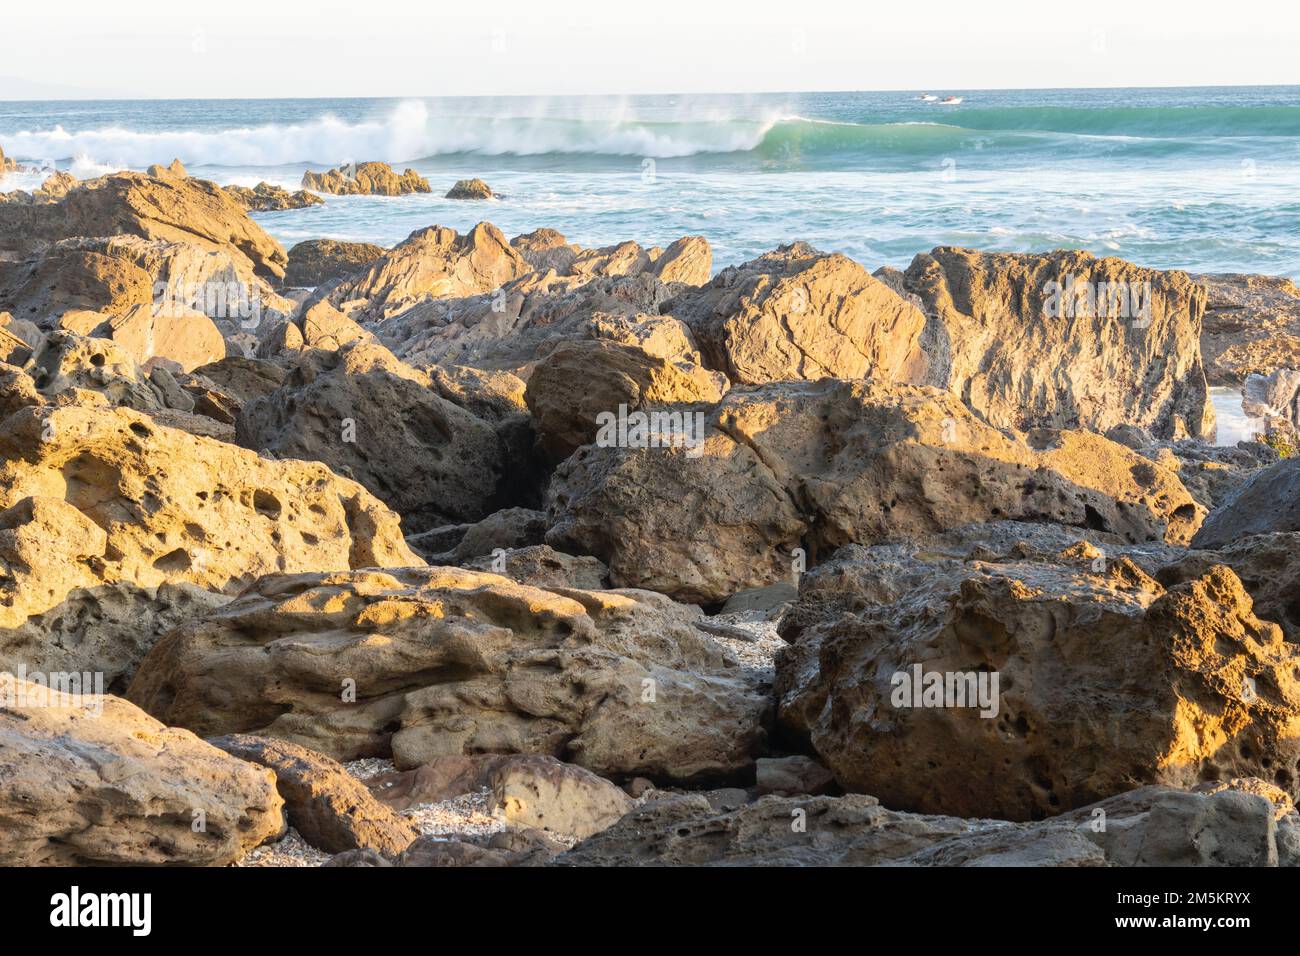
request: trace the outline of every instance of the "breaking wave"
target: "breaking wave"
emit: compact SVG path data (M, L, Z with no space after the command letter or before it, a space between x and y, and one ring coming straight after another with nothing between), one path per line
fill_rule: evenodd
M1208 138L1300 135L1300 107L1102 107L923 108L908 115L870 115L852 123L777 113L752 116L708 115L647 119L617 109L605 116L524 115L520 116L432 115L424 101L407 101L384 117L351 123L328 114L306 122L212 129L136 130L117 125L85 130L28 130L5 134L4 146L11 155L31 160L69 161L138 168L176 156L191 165L268 167L304 163L327 164L375 159L396 163L449 155L589 156L635 156L665 159L715 154L749 154L772 161L795 155L832 164L837 157L860 159L876 155L925 157L967 147L1033 151L1077 149L1083 138L1111 140L1128 149L1136 143L1158 153L1202 146Z

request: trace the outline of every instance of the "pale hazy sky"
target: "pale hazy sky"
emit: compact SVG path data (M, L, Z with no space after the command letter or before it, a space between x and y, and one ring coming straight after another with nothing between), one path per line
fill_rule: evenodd
M913 89L1099 86L1160 86L1300 83L1300 2L1097 0L1083 5L1049 0L947 0L797 3L786 0L505 0L475 3L336 0L205 0L187 12L185 2L136 0L13 0L0 15L0 98L91 95L161 97L386 96Z

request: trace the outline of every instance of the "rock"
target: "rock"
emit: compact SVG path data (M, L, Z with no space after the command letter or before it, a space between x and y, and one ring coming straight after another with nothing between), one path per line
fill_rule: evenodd
M321 865L325 867L387 868L395 865L378 851L366 849L344 851L334 856Z
M288 742L237 734L211 738L208 743L233 756L274 771L278 791L283 799L288 823L312 846L330 853L367 849L395 856L406 849L419 834L411 823L377 800L366 787L333 759Z
M5 267L0 264L0 286L12 286L25 276L50 274L49 286L63 288L79 273L74 269L71 278L61 276L62 265L82 257L99 257L107 261L110 277L126 271L143 270L150 288L120 303L93 285L81 285L84 301L68 303L72 308L56 323L61 310L45 308L51 303L34 294L28 303L52 314L51 323L85 335L109 316L75 327L68 322L76 311L107 309L117 315L148 301L158 313L199 311L209 316L234 347L242 352L262 322L272 323L295 312L298 304L277 294L265 277L255 274L248 259L234 250L214 250L197 243L146 239L133 235L65 239L52 244L20 266L18 278L4 279Z
M293 359L295 354L306 349L319 349L335 351L357 342L378 346L375 336L341 313L325 300L305 303L299 315L270 331L259 346L258 358Z
M48 337L46 345L29 369L33 386L38 389L43 401L36 404L89 404L94 392L107 405L126 407L153 414L165 407L165 398L125 348L106 338L89 338L58 331Z
M906 274L906 287L919 296L929 317L922 343L928 367L923 382L960 394L975 412L992 426L1027 431L1035 427L1085 428L1103 433L1117 424L1139 425L1160 438L1207 437L1215 427L1199 345L1206 294L1183 273L1146 270L1115 258L1097 259L1087 252L1059 251L1042 254L980 253L950 246L916 256ZM1081 297L1086 290L1101 301L1090 306Z
M404 810L417 805L443 802L464 795L479 792L489 787L488 776L490 771L503 762L518 758L513 755L484 753L480 754L454 754L434 757L414 768L381 774L367 781L367 786L376 799L395 810Z
M510 240L510 244L523 256L536 271L544 273L551 269L558 275L568 275L581 248L574 244L569 244L563 235L554 229L542 228L531 233L518 236Z
M174 305L160 309L149 305L140 305L112 321L108 337L127 352L138 364L148 368L155 359L165 359L186 372L226 357L226 342L217 326L202 312Z
M440 756L488 752L548 754L603 775L641 775L684 781L746 774L765 743L763 723L770 701L723 650L689 624L694 611L648 593L533 589L502 577L450 568L264 576L220 612L163 637L140 666L127 695L154 714L207 735L245 732L292 741L342 760L390 754L399 768L418 766Z
M163 726L123 699L111 696L82 698L59 706L43 706L45 687L25 681L17 683L7 673L1 681L7 698L0 714L0 827L6 835L0 847L0 866L227 865L283 830L280 800L271 773L230 757L185 731Z
M153 178L168 179L178 179L182 180L188 178L188 173L184 166L178 158L174 158L171 164L165 167L158 164L149 165L146 174Z
M441 396L486 421L501 423L516 419L529 420L529 413L525 398L526 385L521 379L506 372L476 369L468 366L435 366L425 368L432 385Z
M30 321L45 329L57 328L61 317L68 312L91 311L102 313L107 317L119 317L138 307L149 309L153 301L153 279L143 268L127 260L92 251L72 250L57 250L50 254L22 264L0 264L0 308L10 311L19 319Z
M614 784L580 767L563 763L550 756L529 755L505 759L487 773L487 784L492 790L488 805L501 813L511 825L552 832L563 836L584 839L612 825L633 807L632 800Z
M469 526L448 557L451 563L459 563L475 557L491 555L496 551L524 548L541 544L547 528L546 516L543 512L521 508L511 508L496 512L481 521Z
M742 384L829 377L916 381L925 367L919 344L926 316L846 256L822 254L800 243L784 247L739 266L729 267L701 289L688 290L661 308L690 326L710 367L723 370L732 381Z
M546 543L568 553L593 555L609 565L613 585L643 587L700 603L721 602L741 590L790 580L798 547L808 563L844 544L925 537L968 523L1006 518L1053 522L1117 534L1124 541L1186 543L1204 512L1171 471L1094 433L1041 430L1023 440L1005 435L979 422L956 397L931 389L866 381L827 380L732 390L710 414L703 443L691 449L582 447L556 469L545 499L552 524Z
M458 180L443 198L461 200L487 200L495 198L492 190L482 179L476 179Z
M463 236L448 228L436 226L416 231L363 272L343 281L332 293L332 301L344 307L344 311L364 319L376 320L405 311L423 300L465 296L495 291L506 282L530 272L528 264L507 242L498 229L488 223L480 223Z
M753 449L713 431L696 448L629 448L584 446L559 465L548 488L546 510L553 523L545 542L560 551L596 557L608 566L613 586L646 588L696 603L720 602L739 590L790 578L796 550L809 527L777 477Z
M223 605L230 598L186 582L146 587L120 581L71 589L57 604L5 629L0 640L0 669L15 674L20 667L43 673L82 673L90 669L103 675L105 690L116 695L124 692L141 660L161 635ZM0 568L9 565L15 551L7 539L39 530L38 522L14 529L15 508L0 514L0 547ZM39 545L25 540L19 548L29 553L37 550ZM62 556L54 556L51 563L62 563Z
M872 796L767 797L729 811L716 811L702 795L691 794L647 804L553 861L561 866L844 866L1277 866L1284 863L1281 849L1295 824L1275 822L1269 800L1241 789L1205 794L1155 786L1141 788L1048 820L1026 823L920 815L886 809Z
M305 172L301 184L304 189L338 195L378 195L393 196L414 193L430 193L431 189L427 181L412 169L407 169L399 177L388 164L380 162L365 162L340 167L323 173Z
M1159 541L1185 543L1198 526L1203 513L1173 472L1091 432L1040 429L1022 438L1008 436L982 423L953 396L936 390L870 381L858 382L781 383L760 389L734 390L715 409L710 424L755 451L808 514L816 516L813 554L846 544L919 537L974 522L1007 519L1047 521L1113 533L1130 542Z
M262 181L256 187L228 186L224 187L224 191L247 211L267 212L300 209L324 204L324 199L304 189L291 193L283 188Z
M1201 505L1210 510L1223 502L1261 469L1278 460L1278 452L1263 442L1240 442L1234 447L1208 445L1199 439L1155 440L1144 445L1136 444L1137 435L1128 434L1121 443L1136 450L1144 457L1176 473L1190 495ZM1107 436L1116 432L1113 428Z
M398 867L507 867L544 865L565 849L564 845L554 841L544 832L531 829L501 831L488 835L434 834L421 837L397 860Z
M604 419L654 409L677 413L673 420L678 433L702 437L690 431L690 410L668 406L702 405L708 407L720 400L727 387L726 379L718 373L685 363L673 363L650 355L637 348L597 341L561 344L535 368L528 381L525 399L534 419L539 449L553 462L563 461L579 447L597 440ZM580 391L573 388L576 381L584 383Z
M798 605L781 630L791 645L776 654L779 721L789 733L807 740L844 789L875 794L889 807L917 812L1027 820L1064 812L1148 783L1187 787L1207 779L1259 775L1293 791L1300 723L1299 650L1284 641L1280 627L1258 619L1238 578L1227 567L1214 566L1202 577L1166 589L1124 557L1094 572L1085 551L1079 558L965 560L907 546L851 548L803 577ZM927 688L938 679L937 697Z
M275 390L283 385L289 373L281 367L270 362L239 356L229 356L215 362L196 368L193 375L211 382L225 394L233 398L240 407Z
M438 396L427 376L399 362L383 347L359 342L335 352L316 351L313 362L300 365L277 391L252 401L241 410L236 426L238 444L282 457L321 461L337 472L348 474L404 516L406 530L415 533L457 521L477 521L491 512L504 469L503 446L493 426Z
M162 427L136 411L70 406L23 408L0 426L0 552L0 658L8 665L32 638L21 629L31 617L62 609L66 621L51 613L55 634L104 600L104 586L125 583L147 591L135 600L157 601L160 586L191 584L210 591L234 593L266 572L420 564L401 539L397 518L357 485L311 463L268 461L240 448ZM144 651L146 616L133 621L126 610L86 626L79 670L102 670L110 683ZM96 657L101 648L115 648L106 659Z
M79 181L69 173L57 171L46 178L39 189L33 195L33 201L38 203L53 202L62 198L79 185Z
M1262 419L1270 423L1278 419L1291 433L1300 428L1300 369L1282 368L1265 375L1253 373L1247 376L1243 390L1243 411L1249 417Z
M1218 549L1252 535L1300 531L1300 458L1283 459L1260 471L1238 488L1227 500L1208 515L1191 542L1191 547L1201 549Z
M368 243L343 242L330 239L319 239L300 242L288 250L288 262L284 279L285 286L316 287L335 280L348 278L361 271L383 257L386 251L383 247Z
M834 786L834 778L831 772L811 758L800 755L795 756L759 758L756 762L756 786L759 794L802 795L815 795L825 793Z
M243 209L214 184L197 179L155 179L139 173L122 172L86 182L55 203L33 206L9 204L0 205L0 249L29 250L36 241L50 242L75 237L107 237L123 235L195 246L206 252L222 252L251 273L276 281L283 276L286 256L279 244L248 218Z
M1226 565L1236 573L1251 596L1256 616L1280 625L1290 643L1300 644L1300 532L1253 535L1239 539L1216 550L1192 551L1179 554L1176 559L1162 565L1153 573L1166 588L1205 575L1216 564Z
M397 355L415 364L457 364L510 372L526 380L533 365L565 341L604 339L637 346L661 358L702 363L688 329L678 321L655 313L679 286L666 284L648 273L610 278L558 277L548 272L544 276L532 273L504 283L498 291L457 299L431 299L394 314L373 329ZM681 348L680 354L670 354L675 345Z
M681 283L700 287L709 281L712 273L712 251L706 239L700 236L687 236L672 242L654 262L653 273L665 283Z
M19 164L11 158L5 155L2 148L0 148L0 176L6 173L19 170L20 168Z
M796 600L798 595L797 586L787 581L782 581L768 586L746 589L738 592L727 599L719 613L730 614L754 611L770 613Z
M1207 289L1207 300L1201 342L1209 385L1240 387L1251 374L1267 375L1281 368L1300 368L1300 291L1289 278L1257 275L1218 274L1192 276L1193 280Z
M575 556L563 553L543 544L507 550L502 554L469 559L459 563L467 568L500 574L522 584L543 588L572 588L598 590L608 587L609 569L597 559L589 556Z

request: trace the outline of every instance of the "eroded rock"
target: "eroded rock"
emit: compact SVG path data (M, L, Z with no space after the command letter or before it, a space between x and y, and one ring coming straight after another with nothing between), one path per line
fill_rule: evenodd
M549 754L604 775L640 775L684 780L744 774L765 745L763 722L770 704L721 648L690 625L694 611L645 592L548 591L519 585L500 576L448 568L264 576L220 612L163 637L142 664L127 694L151 712L203 734L248 733L288 740L340 759L391 755L399 767L413 767L439 756L488 752Z

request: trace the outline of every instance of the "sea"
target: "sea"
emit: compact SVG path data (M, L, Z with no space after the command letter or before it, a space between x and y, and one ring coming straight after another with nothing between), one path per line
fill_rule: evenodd
M848 255L868 266L906 267L914 255L942 244L1012 252L1077 248L1150 266L1200 272L1253 272L1300 278L1300 86L1160 89L977 90L589 97L60 101L0 102L0 148L19 161L84 177L180 158L192 174L225 184L299 186L303 172L376 159L428 177L434 193L396 197L328 197L325 206L254 215L286 247L308 238L328 237L390 245L433 223L463 230L486 218L510 236L548 226L586 247L628 240L662 246L685 234L704 235L713 246L715 271L796 239ZM482 177L502 198L482 204L442 198L456 179ZM34 177L5 179L6 189L34 187Z

